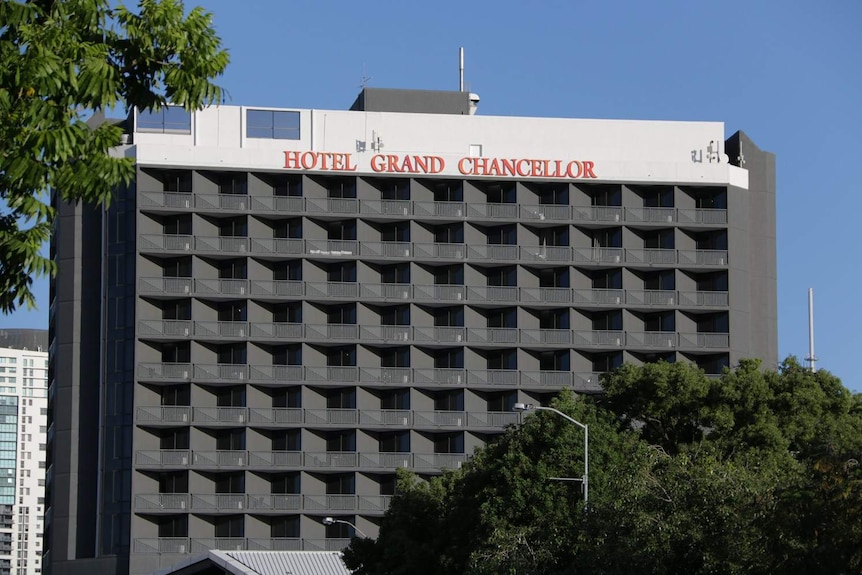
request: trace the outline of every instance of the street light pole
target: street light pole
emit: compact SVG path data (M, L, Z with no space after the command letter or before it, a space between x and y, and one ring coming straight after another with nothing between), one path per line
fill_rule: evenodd
M325 517L322 521L323 525L329 526L338 523L347 525L353 528L355 532L362 536L364 538L369 539L369 537L363 532L353 523L345 520L337 519L331 517Z
M582 482L584 495L584 502L585 508L588 504L589 490L588 482L589 472L589 425L581 423L570 416L557 409L550 407L538 406L533 404L515 403L512 410L516 412L535 411L549 411L558 415L584 430L584 473L582 478Z

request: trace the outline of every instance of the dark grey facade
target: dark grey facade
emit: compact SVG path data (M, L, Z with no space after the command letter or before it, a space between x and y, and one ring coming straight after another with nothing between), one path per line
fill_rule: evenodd
M730 162L749 171L748 187L668 181L498 180L389 174L333 174L139 162L136 185L120 192L107 212L63 205L52 250L60 271L52 286L49 461L46 571L52 573L147 573L204 550L339 550L353 533L343 525L323 526L326 515L344 519L373 535L393 492L395 469L405 466L427 476L458 465L515 420L514 402L545 403L562 388L596 394L600 374L625 362L688 361L715 375L745 356L777 362L774 158L738 132L724 144ZM469 114L470 94L365 90L355 110Z
M29 329L25 328L17 329L0 329L0 347L16 349L25 349L39 351L47 351L49 343L48 338L48 330L42 329Z

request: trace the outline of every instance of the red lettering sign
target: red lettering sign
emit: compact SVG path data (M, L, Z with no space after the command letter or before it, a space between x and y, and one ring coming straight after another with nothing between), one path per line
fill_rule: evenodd
M528 158L488 158L462 157L457 164L457 172L465 176L506 177L561 179L597 179L594 162L586 160L555 160ZM377 173L404 174L439 174L444 172L446 164L444 157L433 155L417 155L377 154L370 157L369 166L371 171ZM351 153L284 151L285 160L284 168L291 170L353 172L358 170Z

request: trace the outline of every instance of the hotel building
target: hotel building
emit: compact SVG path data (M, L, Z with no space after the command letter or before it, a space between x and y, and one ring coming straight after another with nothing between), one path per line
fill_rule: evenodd
M137 162L136 182L116 195L108 210L62 204L51 254L60 267L51 289L50 442L46 561L54 575L97 572L146 573L208 549L340 549L353 533L345 523L324 526L323 517L341 518L373 537L393 490L397 467L429 475L457 466L515 420L513 402L544 403L565 387L580 393L598 393L600 374L625 362L686 361L714 375L746 356L777 362L775 160L739 131L726 140L724 123L494 117L473 114L478 98L466 93L365 89L349 111L220 106L189 114L175 108L130 116L121 153Z

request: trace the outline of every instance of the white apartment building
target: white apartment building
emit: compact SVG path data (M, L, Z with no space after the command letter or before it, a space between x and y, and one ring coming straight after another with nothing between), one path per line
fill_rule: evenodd
M42 572L43 530L44 523L47 427L47 374L48 352L40 350L0 348L0 575L34 575Z

